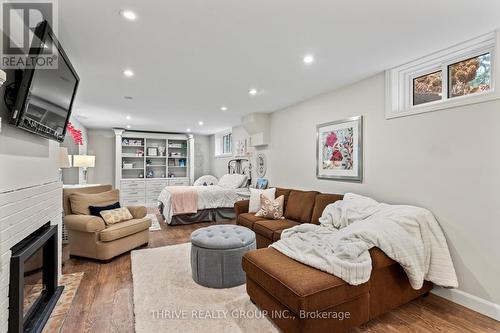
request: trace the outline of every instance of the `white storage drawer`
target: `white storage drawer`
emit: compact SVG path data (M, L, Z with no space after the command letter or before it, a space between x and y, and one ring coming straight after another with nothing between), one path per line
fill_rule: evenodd
M164 179L160 179L162 180L147 180L146 183L146 187L149 188L163 187L168 186L168 180Z
M169 181L169 186L189 186L189 179L172 179L170 180Z
M120 193L121 197L125 198L128 197L141 197L145 196L146 191L142 188L123 188L125 189L121 189Z
M151 189L153 190L148 190L146 195L149 199L149 197L153 197L158 198L159 196L162 191L162 189Z
M158 196L165 187L165 186L163 187L158 187L148 188L146 191L146 195L150 195L150 194L154 193Z
M151 206L157 206L159 202L158 199L158 197L147 197L146 204L146 205Z
M121 206L132 206L141 205L145 205L145 202L144 197L135 198L129 197L127 198L122 198L120 202L121 204Z
M143 180L122 180L121 182L121 186L120 190L131 189L144 189L145 187L145 181Z
M145 185L145 180L121 180L120 197L120 202L122 206L144 205L145 203L146 190Z
M154 191L159 191L163 190L167 185L168 187L168 181L166 180L164 180L159 182L157 181L147 182L146 184L146 188L147 192Z

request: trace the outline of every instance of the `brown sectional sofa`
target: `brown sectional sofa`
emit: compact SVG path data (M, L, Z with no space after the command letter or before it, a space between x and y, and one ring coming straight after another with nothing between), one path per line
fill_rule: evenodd
M240 201L235 204L235 211L237 218L237 223L255 231L258 248L266 247L275 241L279 240L282 231L302 223L319 223L319 219L325 207L329 204L343 198L343 195L331 194L324 194L314 191L300 191L281 188L276 188L276 197L284 195L285 199L284 204L284 215L285 219L279 220L267 220L263 218L257 217L253 214L248 212L249 201Z
M249 201L241 201L234 204L238 224L252 229L256 234L257 250L248 252L243 258L242 264L247 276L247 292L254 303L267 312L270 319L284 332L344 332L426 293L432 289L432 283L426 282L421 290L412 289L403 268L377 248L371 249L372 269L370 280L362 285L352 286L341 279L296 261L267 246L280 239L283 230L302 223L318 223L323 210L329 204L342 199L342 195L278 188L275 196L285 195L284 220L266 220L248 212Z

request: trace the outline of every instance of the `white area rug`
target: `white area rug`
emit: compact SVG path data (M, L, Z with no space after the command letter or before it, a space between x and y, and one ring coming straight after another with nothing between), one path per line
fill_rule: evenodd
M216 289L206 288L197 284L192 280L190 264L190 242L185 244L133 251L131 255L134 293L135 333L166 332L253 332L265 333L278 332L277 328L267 319L249 299L245 289L245 285L226 289Z
M150 218L152 222L151 226L149 229L149 231L157 231L161 230L161 227L157 218L156 214L147 214L146 218L147 217Z

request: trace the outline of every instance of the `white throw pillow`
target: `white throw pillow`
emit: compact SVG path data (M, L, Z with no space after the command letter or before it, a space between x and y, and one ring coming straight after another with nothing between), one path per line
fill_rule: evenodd
M247 176L246 175L236 174L224 174L220 179L218 183L218 185L222 187L236 189L241 187L244 186L247 180Z
M254 213L258 212L261 208L261 194L272 200L276 200L275 199L276 188L264 189L266 190L250 188L249 214L250 213Z
M200 177L194 182L194 186L205 186L218 185L218 181L216 177L211 175L205 175Z

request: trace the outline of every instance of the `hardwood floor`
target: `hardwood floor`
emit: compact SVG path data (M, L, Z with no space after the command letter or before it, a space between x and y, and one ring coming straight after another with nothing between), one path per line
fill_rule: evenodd
M63 333L94 332L98 333L113 332L125 333L134 331L131 265L129 254L125 254L106 264L82 259L68 259L63 268L63 273L84 272L84 276L62 330ZM461 333L466 332L483 333L493 333L500 332L500 323L456 304L431 294L427 297L418 299L376 319L352 331L358 333L365 333L444 332ZM151 232L149 247L157 247L188 242L191 234L196 229L210 225L206 223L182 226L169 226L162 223L162 231Z

